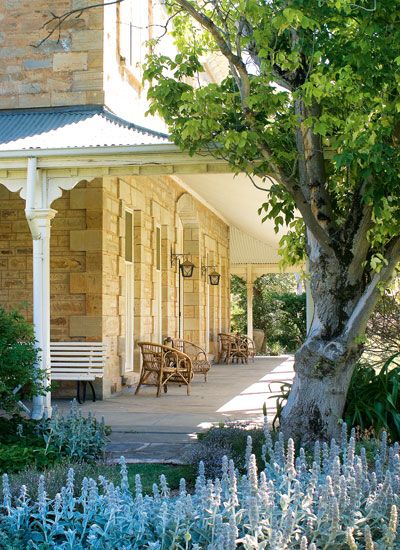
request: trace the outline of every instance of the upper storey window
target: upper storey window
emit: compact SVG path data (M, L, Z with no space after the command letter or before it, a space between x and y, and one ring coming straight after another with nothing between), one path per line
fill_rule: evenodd
M142 75L142 67L146 53L146 42L149 38L149 4L148 0L126 0L120 4L119 20L120 26L120 55L124 58L126 67L136 77L138 81L141 81Z

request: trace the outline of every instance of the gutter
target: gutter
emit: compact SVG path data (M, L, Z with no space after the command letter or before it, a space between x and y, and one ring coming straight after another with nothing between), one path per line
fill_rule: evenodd
M98 156L114 154L146 154L167 152L184 154L176 145L168 143L169 144L158 144L131 146L115 146L93 147L62 148L56 149L38 149L0 150L0 158L33 158L59 156L68 156L72 157L79 156Z
M72 157L79 156L100 156L110 154L122 155L123 154L136 154L167 153L184 155L188 158L193 158L194 164L200 157L205 163L209 159L217 162L226 163L226 161L220 160L213 157L207 153L201 154L201 152L192 156L182 150L174 144L170 143L161 143L161 144L118 146L76 147L51 149L36 149L0 150L0 158L18 158L41 157L68 156ZM324 149L324 159L331 159L335 152L331 149Z

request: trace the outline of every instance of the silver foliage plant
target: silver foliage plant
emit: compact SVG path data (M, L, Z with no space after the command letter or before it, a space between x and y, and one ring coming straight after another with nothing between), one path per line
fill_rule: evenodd
M75 400L73 400L69 411L67 415L61 415L56 407L54 407L52 418L38 424L37 431L44 439L47 449L51 447L56 448L62 455L79 460L92 460L100 457L104 455L107 442L107 428L104 422L104 418L99 421L89 412L87 417L83 416L79 409Z
M251 440L247 444L247 474L240 476L232 461L223 460L221 476L212 481L205 478L203 464L199 463L199 472L193 493L189 493L182 479L178 495L172 495L164 476L153 487L153 495L143 495L140 476L136 477L134 491L129 488L126 462L121 458L121 482L117 487L101 476L97 481L85 478L79 489L74 486L74 470L69 471L66 483L52 501L47 496L43 478L39 481L38 500L31 501L24 485L17 499L12 498L7 474L3 476L3 498L0 521L0 547L20 548L90 549L94 550L113 549L193 550L270 549L332 550L349 549L383 550L400 548L400 536L398 524L398 510L400 490L400 444L388 445L386 434L382 435L372 466L368 462L365 448L357 451L354 431L349 438L344 424L341 440L315 444L314 453L306 453L302 448L296 456L294 443L290 439L286 445L281 435L274 443L266 425L263 453L265 468L258 473L255 456L251 452Z

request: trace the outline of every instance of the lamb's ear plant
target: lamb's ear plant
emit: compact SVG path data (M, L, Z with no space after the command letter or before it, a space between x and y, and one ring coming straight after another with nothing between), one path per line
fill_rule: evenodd
M107 436L109 433L109 429L105 424L103 417L100 422L89 412L87 417L83 416L77 405L76 400L72 400L68 415L61 415L56 407L54 407L52 418L48 420L44 420L38 424L37 430L42 436L46 446L46 450L56 449L60 455L79 460L93 460L103 456L107 442Z
M193 494L189 494L183 480L177 493L172 496L166 478L161 476L159 484L154 485L152 495L144 495L140 478L136 477L134 491L129 485L125 460L121 459L121 481L117 486L102 477L97 480L84 478L80 488L76 486L74 472L69 470L65 484L53 499L48 498L43 477L39 478L37 499L31 500L23 486L18 497L12 497L8 475L3 475L3 491L0 513L0 548L39 548L108 550L112 548L150 548L160 550L233 550L240 547L246 550L308 550L325 549L346 550L353 548L363 550L400 548L400 534L398 526L398 507L400 500L400 444L389 445L386 433L382 434L374 459L375 467L368 467L365 450L356 448L354 429L349 435L344 424L340 441L327 444L316 443L313 454L300 449L296 454L293 440L285 441L281 435L274 442L265 424L264 470L258 471L251 439L247 439L247 473L240 476L231 459L223 458L220 478L206 480L203 463L199 464L199 473Z

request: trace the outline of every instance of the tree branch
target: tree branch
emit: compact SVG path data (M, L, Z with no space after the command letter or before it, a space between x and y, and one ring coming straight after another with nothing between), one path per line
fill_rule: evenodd
M69 19L75 16L76 19L79 19L83 12L100 7L102 7L115 4L119 4L125 0L110 0L108 1L102 2L79 8L74 9L66 12L61 15L57 15L51 11L50 13L51 17L42 25L42 29L54 22L55 24L54 26L42 40L37 44L32 44L32 47L38 48L45 42L50 39L53 34L57 32L58 34L58 41L60 40L60 36L63 23Z
M400 260L400 236L393 239L387 249L386 254L386 258L387 264L383 267L379 273L375 273L371 281L368 285L358 302L346 324L343 334L344 338L349 342L353 341L356 337L364 332L369 318L379 298L381 285L387 285L393 276L396 266Z
M337 234L337 228L332 211L332 206L331 197L326 186L325 164L322 141L321 137L313 132L312 128L308 127L304 122L309 117L319 117L321 114L321 107L314 102L309 108L305 106L302 100L299 99L295 101L295 111L298 118L298 127L296 133L296 140L299 157L300 182L303 182L302 189L306 199L309 201L312 212L318 223L324 230L330 236Z
M212 20L204 14L197 11L191 3L186 0L176 0L176 3L180 6L199 23L210 32L221 51L235 71L234 75L240 92L243 111L244 116L248 122L251 129L259 131L254 114L248 106L248 100L250 93L250 79L245 65L241 58L233 52L229 45L222 35L223 33ZM317 240L326 252L330 253L334 253L330 237L319 222L314 214L305 194L304 194L297 181L292 177L287 177L273 159L272 153L265 145L260 145L261 154L268 163L273 173L277 175L281 182L293 197L297 207L301 213L306 224Z
M370 248L370 244L368 240L368 232L372 226L372 206L365 203L363 205L363 195L368 181L364 181L355 192L349 214L343 229L343 240L347 240L349 248L353 256L348 269L348 279L350 284L356 283L359 279L359 277L363 270L363 263L366 259Z
M244 110L248 109L247 101L250 94L250 81L245 64L241 58L233 52L225 38L223 36L223 31L206 15L196 10L192 4L186 0L175 0L178 5L179 5L204 28L208 30L216 42L221 52L226 58L231 66L236 70L233 74L237 83L241 98L242 103Z

